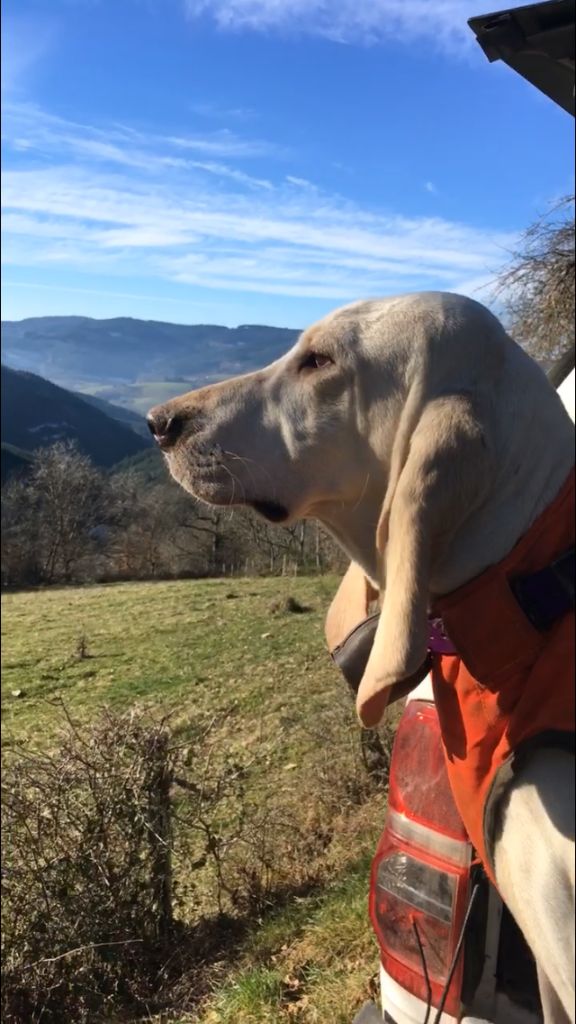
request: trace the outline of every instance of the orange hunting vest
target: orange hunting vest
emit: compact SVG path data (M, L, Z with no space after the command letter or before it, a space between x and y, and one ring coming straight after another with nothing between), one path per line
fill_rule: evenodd
M531 624L513 594L508 579L540 570L574 546L575 490L573 470L557 497L529 529L506 558L454 592L437 600L433 612L442 618L445 630L459 654L434 656L432 675L434 695L440 721L449 778L455 801L472 843L489 876L494 881L492 854L495 808L503 787L521 763L522 757L534 744L566 747L574 751L575 707L574 656L574 611L567 613L543 633Z

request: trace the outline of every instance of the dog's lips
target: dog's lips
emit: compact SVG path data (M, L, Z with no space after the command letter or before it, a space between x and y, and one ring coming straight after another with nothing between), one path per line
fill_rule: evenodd
M215 503L212 499L212 495L218 491L222 483L228 483L218 479L218 465L211 462L205 452L194 453L194 457L190 459L190 452L180 446L162 453L171 475L177 483L194 496L211 504Z
M277 524L284 522L290 517L290 511L283 505L276 502L264 500L255 500L247 502L253 509L270 522Z
M280 502L261 498L252 498L242 486L232 487L233 478L222 464L207 461L205 453L198 453L199 457L191 461L188 452L183 459L181 452L171 451L164 453L171 474L178 484L198 499L214 506L243 506L250 507L270 523L279 524L286 522L290 517L290 510Z
M214 506L243 506L250 507L270 523L277 524L285 523L291 516L290 510L283 504L267 498L253 497L247 492L246 481L239 480L218 457L220 453L216 447L209 448L198 444L193 446L180 444L163 453L171 474L178 484L198 499Z

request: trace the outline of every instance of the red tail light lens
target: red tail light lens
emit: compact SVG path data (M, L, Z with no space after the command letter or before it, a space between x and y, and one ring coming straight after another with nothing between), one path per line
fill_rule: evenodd
M427 701L412 700L406 707L396 734L390 771L389 792L389 807L423 825L461 841L466 840L467 836L460 816L453 799L446 770L438 716L434 704Z
M445 767L437 713L432 703L412 700L405 711L397 733L391 762L388 818L373 863L370 898L370 914L380 947L383 967L392 978L419 999L437 1006L445 986L465 913L469 887L471 848L452 797ZM460 1003L462 966L460 962L450 984L444 1011L456 1017Z

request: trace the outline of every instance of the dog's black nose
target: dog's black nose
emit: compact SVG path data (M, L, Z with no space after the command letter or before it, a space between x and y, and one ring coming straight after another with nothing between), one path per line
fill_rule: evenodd
M147 424L156 441L163 450L173 446L181 433L183 425L182 419L175 415L171 415L160 409L156 410L151 410L147 417Z

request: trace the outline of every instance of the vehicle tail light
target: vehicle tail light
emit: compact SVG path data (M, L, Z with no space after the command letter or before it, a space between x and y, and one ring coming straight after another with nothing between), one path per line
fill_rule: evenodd
M382 964L387 974L415 996L437 1007L448 983L450 970L462 928L469 896L471 847L452 797L444 761L438 717L433 702L412 700L407 706L397 731L391 763L387 822L373 862L370 892L370 916L379 942ZM444 1010L453 1016L459 1013L463 963L461 958L445 993Z

